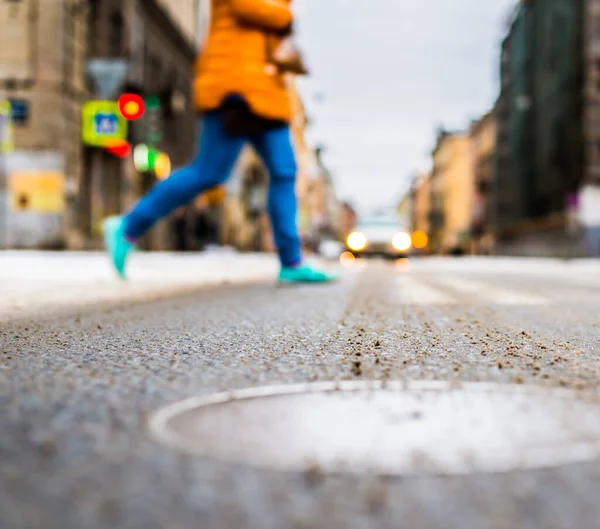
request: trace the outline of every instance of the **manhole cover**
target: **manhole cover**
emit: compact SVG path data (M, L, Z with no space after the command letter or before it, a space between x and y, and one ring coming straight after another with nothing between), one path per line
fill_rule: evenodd
M189 399L161 410L151 419L151 430L159 441L190 453L225 461L282 470L302 471L313 467L327 473L428 474L460 474L476 472L494 472L552 466L592 459L600 456L600 406L590 398L584 398L569 390L525 386L470 383L419 382L369 383L346 382L260 388Z

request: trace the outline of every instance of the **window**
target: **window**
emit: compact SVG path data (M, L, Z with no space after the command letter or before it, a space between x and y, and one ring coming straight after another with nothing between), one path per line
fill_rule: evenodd
M123 52L124 36L124 28L123 17L120 12L115 12L110 16L109 37L109 55L114 58L116 57L120 57Z
M158 56L152 55L149 60L149 68L148 75L150 76L150 80L151 88L154 93L158 93L162 87L164 81L163 76L163 72L162 65L161 61Z
M99 0L90 0L89 4L88 19L88 31L87 35L88 41L87 45L88 49L87 52L89 57L95 57L98 53L97 45L98 39L98 20L99 6L98 8Z

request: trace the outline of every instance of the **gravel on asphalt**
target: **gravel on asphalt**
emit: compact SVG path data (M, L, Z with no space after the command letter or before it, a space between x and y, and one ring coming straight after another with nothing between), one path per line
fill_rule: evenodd
M600 464L596 462L547 469L448 477L440 476L393 477L326 475L320 468L308 465L304 472L279 472L191 457L155 443L148 435L147 418L158 408L187 397L238 388L335 380L432 380L481 381L566 387L597 395L600 385L600 282L487 272L428 270L409 264L389 265L377 262L347 271L337 285L277 288L271 283L218 287L141 304L77 309L59 315L45 314L3 325L0 334L0 525L4 529L145 529L420 528L493 529L537 528L594 529L600 526ZM545 298L549 303L536 305L503 305L477 295L451 292L442 278L472 279ZM396 281L400 275L459 298L458 304L407 303ZM244 431L232 431L231 436L244 436Z

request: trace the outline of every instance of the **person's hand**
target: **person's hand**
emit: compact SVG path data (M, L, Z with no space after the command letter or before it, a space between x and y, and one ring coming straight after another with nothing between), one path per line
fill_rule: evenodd
M280 73L293 73L299 75L304 75L309 74L305 64L301 53L295 44L292 38L289 37L282 40L280 44L274 52L271 58L271 62L277 69Z

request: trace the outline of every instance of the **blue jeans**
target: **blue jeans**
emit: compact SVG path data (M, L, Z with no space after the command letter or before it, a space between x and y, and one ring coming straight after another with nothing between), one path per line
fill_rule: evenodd
M291 141L289 127L284 126L270 130L255 137L231 136L225 131L222 116L216 111L205 115L203 119L198 152L192 164L176 171L167 179L157 184L135 207L125 218L125 235L134 240L142 236L155 222L164 217L180 206L186 204L205 191L221 184L228 178L245 143L249 140L263 160L270 174L268 208L272 223L274 238L282 265L287 266L298 264L301 260L301 248L296 222L297 203L295 185L297 167Z

